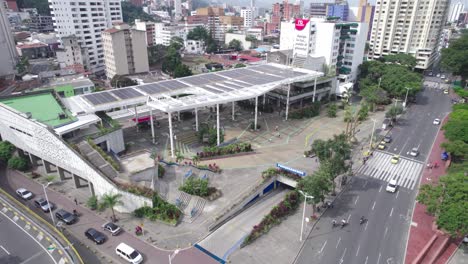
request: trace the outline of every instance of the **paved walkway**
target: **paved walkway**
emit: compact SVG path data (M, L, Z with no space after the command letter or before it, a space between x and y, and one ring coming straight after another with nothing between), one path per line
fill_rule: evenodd
M433 258L438 249L449 237L438 230L434 223L435 219L434 217L426 213L426 206L416 202L413 215L407 247L405 262L407 264L412 264L422 252L426 245L430 242L433 237L437 237L433 245L426 250L427 254L421 258L422 263L430 263L428 261ZM445 162L440 160L440 156L443 151L440 145L445 141L444 133L441 129L437 135L427 162L437 162L441 165L437 168L429 169L425 168L420 181L420 185L437 182L441 176L446 174ZM435 260L434 264L445 264L449 258L457 248L458 242L450 239L445 243L447 243L446 247ZM447 120L445 117L443 124L445 124Z
M85 239L83 234L85 230L91 227L95 228L99 230L101 226L106 220L99 216L94 212L80 205L76 206L74 201L55 191L49 188L47 192L49 200L56 204L58 208L64 208L70 211L76 208L80 215L79 221L72 225L64 227L69 232L78 237L82 237L86 245L95 249L95 253L99 255L102 260L108 262L112 261L118 263L125 263L115 255L115 248L120 242L124 242L133 247L141 252L148 263L167 263L168 257L173 251L159 249L147 243L136 237L131 232L125 232L115 237L108 236L108 240L102 245L95 246L94 243ZM180 252L172 261L173 264L200 263L201 264L219 263L196 248L191 247ZM10 186L14 189L21 187L27 188L38 196L43 197L43 191L42 186L33 180L15 171L9 171L7 177ZM133 229L133 227L123 226L124 230ZM48 215L44 217L49 220Z

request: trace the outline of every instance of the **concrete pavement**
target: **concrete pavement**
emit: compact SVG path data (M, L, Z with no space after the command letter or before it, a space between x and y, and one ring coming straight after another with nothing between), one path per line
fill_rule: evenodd
M147 263L155 263L150 261L166 262L169 256L174 251L169 251L157 248L150 244L144 242L130 233L126 232L114 237L108 236L108 241L101 245L95 245L84 237L84 231L91 227L101 230L101 225L107 220L100 217L94 212L82 206L76 206L72 200L66 198L61 194L54 191L49 188L47 193L50 200L56 204L58 208L64 208L72 211L75 207L80 214L80 218L78 222L69 226L65 226L66 232L70 232L81 240L84 244L93 249L93 252L98 253L103 262L112 261L118 263L125 263L115 255L115 248L120 242L124 242L140 251ZM172 262L173 264L194 263L217 263L216 261L196 248L190 247L179 252ZM23 187L38 195L42 195L42 186L20 173L13 171L8 171L7 175L8 183L13 189ZM43 214L45 219L49 219L47 215Z

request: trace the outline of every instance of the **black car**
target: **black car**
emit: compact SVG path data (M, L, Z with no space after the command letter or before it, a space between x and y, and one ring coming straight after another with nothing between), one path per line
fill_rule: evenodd
M78 220L77 216L76 216L69 212L63 209L61 209L57 211L55 215L57 218L58 219L64 222L69 225L74 223Z
M85 231L85 236L89 239L93 241L93 242L97 244L101 244L105 242L106 238L104 234L98 231L93 228L89 228L89 229Z
M390 135L386 135L383 140L385 143L390 143L392 141L392 137Z

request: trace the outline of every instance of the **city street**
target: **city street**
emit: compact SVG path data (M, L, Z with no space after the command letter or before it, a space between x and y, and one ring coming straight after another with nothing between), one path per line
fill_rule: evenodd
M357 172L350 186L335 202L335 207L326 211L311 233L296 259L296 263L403 263L414 201L419 185L419 179L435 137L440 127L432 123L435 118L443 119L449 112L451 105L449 96L443 94L443 90L435 88L427 88L417 95L416 103L409 105L407 111L398 121L390 133L393 139L384 151L376 151L373 155ZM396 193L385 192L387 182L396 178L398 187ZM349 224L343 228L337 227L333 228L331 223L334 218L339 222L344 218ZM399 162L393 165L390 161L391 157L396 154L401 155ZM419 151L419 155L415 157L408 154L415 146ZM359 220L362 215L367 220L361 224Z
M30 235L18 225L9 218L4 216L2 211L0 214L0 263L4 264L25 263L33 263L42 264L57 263L46 250L35 238Z

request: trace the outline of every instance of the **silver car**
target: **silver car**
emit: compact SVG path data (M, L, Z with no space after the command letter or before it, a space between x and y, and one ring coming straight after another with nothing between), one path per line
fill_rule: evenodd
M45 212L49 212L49 211L54 209L55 205L52 203L48 203L46 199L42 198L39 198L34 201L34 205L38 208L40 208Z
M410 150L410 155L414 157L418 156L419 154L418 148L412 148L411 152Z

